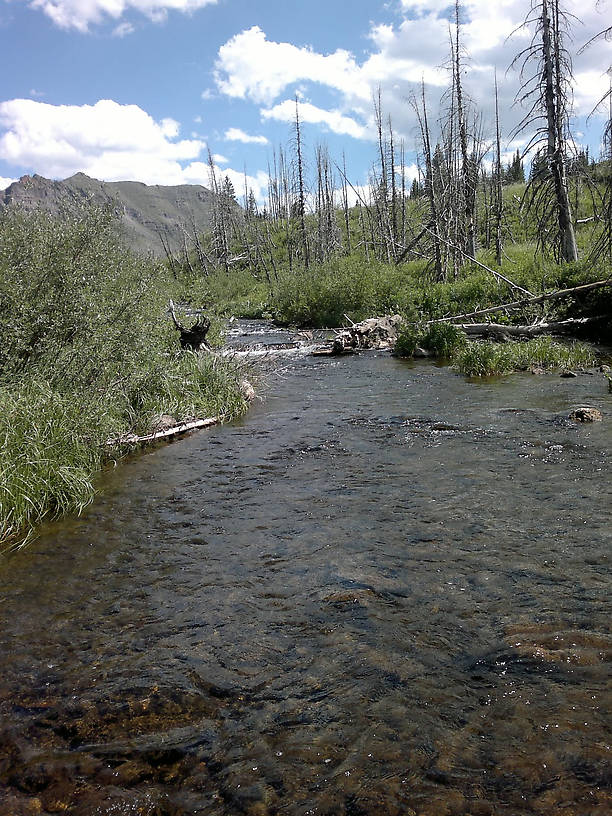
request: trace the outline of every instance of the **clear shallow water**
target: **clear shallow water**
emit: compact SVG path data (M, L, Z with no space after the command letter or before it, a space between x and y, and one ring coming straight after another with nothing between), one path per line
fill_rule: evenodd
M0 813L149 814L344 814L471 814L604 816L610 813L610 588L612 400L603 377L517 376L478 384L427 363L408 364L381 353L338 359L286 355L284 351L267 373L267 394L241 422L209 430L126 462L103 478L104 494L81 518L48 525L33 546L0 562ZM579 426L564 419L580 403L601 408L603 423ZM268 337L251 324L235 328L236 342L287 341L282 332Z

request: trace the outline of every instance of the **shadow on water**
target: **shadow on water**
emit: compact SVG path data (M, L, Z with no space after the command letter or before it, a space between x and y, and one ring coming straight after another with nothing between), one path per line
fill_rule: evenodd
M346 359L312 359L296 353L269 369L268 395L244 419L129 460L104 476L101 498L80 517L48 525L33 546L0 562L0 814L252 814L544 815L601 816L611 813L608 684L612 645L609 602L611 397L597 377L518 376L476 384L432 364L407 364L376 352ZM572 408L584 402L602 409L605 422L583 427L564 419ZM252 343L265 342L265 330L240 324Z

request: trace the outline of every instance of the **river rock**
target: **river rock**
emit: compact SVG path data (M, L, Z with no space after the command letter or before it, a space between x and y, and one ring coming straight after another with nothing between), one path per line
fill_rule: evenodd
M560 377L563 378L576 378L578 375L573 371L569 370L565 370L560 373Z
M151 433L163 432L178 425L178 422L176 418L170 415L162 414L154 418L150 428Z
M569 418L576 421L585 423L588 422L602 421L603 417L602 412L593 407L583 406L584 407L579 407L570 413Z
M252 401L255 397L255 391L252 385L248 380L245 379L240 382L240 391L243 396L248 402Z

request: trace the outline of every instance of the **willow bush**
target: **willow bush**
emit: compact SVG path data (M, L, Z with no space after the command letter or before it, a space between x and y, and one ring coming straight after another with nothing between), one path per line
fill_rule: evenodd
M109 210L88 207L59 217L8 208L0 213L0 492L0 545L16 541L44 516L77 510L93 498L93 476L111 450L105 442L129 431L147 432L158 414L170 414L178 420L215 415L234 416L246 407L238 385L238 373L228 360L201 358L178 348L178 335L165 314L169 295L167 270L155 261L131 254L117 237L115 217Z

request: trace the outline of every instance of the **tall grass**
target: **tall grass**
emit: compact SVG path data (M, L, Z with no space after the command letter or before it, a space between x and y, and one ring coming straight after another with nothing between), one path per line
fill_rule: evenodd
M454 354L453 363L458 371L468 376L482 376L501 375L531 368L553 369L590 367L595 364L596 358L592 348L586 344L578 342L567 344L556 341L549 337L539 337L528 341L518 342L510 342L501 344L479 341L470 342L460 347Z
M202 357L179 350L178 336L164 312L170 292L166 269L153 261L132 256L117 240L113 217L105 210L89 209L57 220L41 213L27 214L12 209L2 212L0 222L0 547L20 542L44 516L79 511L94 495L95 473L111 452L106 440L131 432L148 432L159 414L169 414L179 420L217 415L232 416L244 411L245 403L238 386L239 373L231 362L215 357Z

